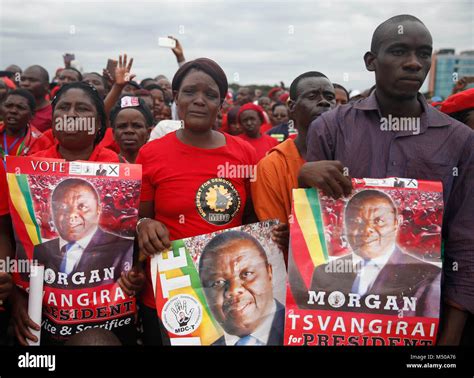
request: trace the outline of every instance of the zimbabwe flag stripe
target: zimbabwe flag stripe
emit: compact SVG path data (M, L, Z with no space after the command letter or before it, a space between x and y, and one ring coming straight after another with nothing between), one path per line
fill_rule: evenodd
M316 223L321 241L322 250L325 258L324 264L328 261L328 255L326 243L325 241L324 224L322 216L322 212L319 198L319 194L316 190L312 189L307 189L305 191Z
M20 217L25 227L29 237L33 245L41 244L42 240L39 228L37 225L32 202L31 195L28 185L27 179L25 175L17 175L10 173L7 174L7 179L9 187L10 196L12 204Z
M308 263L311 261L311 257L310 252L306 243L302 243L304 236L303 231L300 226L298 218L294 217L294 221L291 226L290 249L290 255L289 259L288 264L290 264L292 259L297 269L296 270L300 272L302 279L304 278L304 283L307 287L309 286L314 268L314 264Z
M313 210L315 204L314 195L310 200L306 194L307 190L303 189L293 189L294 207L294 211L296 220L302 231L304 239L313 263L313 267L322 264L326 262L326 258L319 235L319 231L318 224L314 215ZM307 191L314 190L315 189L310 189ZM318 202L316 196L316 204ZM311 202L313 203L313 207L311 206ZM320 222L321 227L322 222Z

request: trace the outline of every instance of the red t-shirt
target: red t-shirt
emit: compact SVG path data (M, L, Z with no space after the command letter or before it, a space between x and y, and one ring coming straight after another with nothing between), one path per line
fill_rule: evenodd
M103 139L102 140L99 145L100 145L113 151L117 153L117 154L120 153L120 148L116 141L115 140L113 134L113 128L110 127L106 129L106 132Z
M155 211L155 219L163 223L169 231L171 241L213 232L218 230L236 227L242 224L242 218L247 198L250 198L248 177L232 177L231 167L249 167L254 167L256 163L255 151L246 143L235 137L225 134L226 145L215 149L203 149L185 144L178 139L175 131L164 137L147 143L140 149L136 162L142 165L143 178L141 196L141 201L154 201ZM143 303L152 308L156 308L152 286L149 266L147 272L147 281L142 296Z
M41 132L45 132L52 127L52 108L51 104L48 103L46 106L38 110L36 110L34 117L29 123Z
M261 125L260 129L260 133L262 134L266 134L266 132L270 130L273 126L274 125L267 123L265 123Z
M6 136L8 155L17 156L15 155L28 156L40 151L47 149L51 144L48 138L44 137L38 130L31 128L28 135L16 141L15 144L16 137ZM3 215L9 214L9 204L8 187L6 177L5 165L2 163L0 169L0 216ZM3 136L5 131L0 132L1 143L3 144ZM5 151L5 146L2 146L2 151ZM4 124L0 124L0 128L2 128Z
M94 149L91 155L87 161L99 162L116 163L120 162L117 153L105 148L99 144ZM36 153L32 155L36 157L41 157L57 159L64 159L62 155L58 152L58 145L57 143L45 150Z
M51 143L52 144L56 143L56 141L52 132L53 131L52 127L51 129L49 129L43 133L43 136L49 139Z
M257 156L259 162L266 154L269 150L278 145L278 141L274 138L270 137L269 135L263 134L258 138L251 138L244 134L240 134L239 137L244 140L250 144L255 148Z
M5 169L3 164L0 164L0 216L6 215L9 214L9 205L8 186L7 182Z

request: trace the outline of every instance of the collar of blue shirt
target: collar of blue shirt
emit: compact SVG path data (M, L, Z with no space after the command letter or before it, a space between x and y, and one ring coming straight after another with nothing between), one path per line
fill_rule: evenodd
M420 118L420 134L425 132L428 127L440 127L449 126L450 124L445 115L437 110L437 109L429 105L424 97L421 93L418 93L417 97L422 107L423 111ZM377 100L376 93L375 89L370 96L366 98L361 100L354 104L354 108L359 110L370 111L376 110L381 118L382 117L379 105ZM414 133L411 131L399 131L397 134L401 136L411 135Z
M275 301L273 301L273 304L268 316L265 317L265 319L259 327L257 327L255 331L251 333L251 335L266 345L267 345L276 311L277 306ZM224 336L226 345L234 345L240 340L239 336L229 334L224 331Z

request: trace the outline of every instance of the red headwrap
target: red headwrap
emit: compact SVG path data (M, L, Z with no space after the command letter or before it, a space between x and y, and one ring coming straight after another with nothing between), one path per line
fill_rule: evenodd
M450 114L469 109L474 108L474 87L455 94L449 97L441 104L440 111L441 111L447 114Z
M0 79L4 81L7 87L13 90L14 89L16 89L16 85L10 78L6 77L1 77Z
M253 110L257 112L261 120L262 124L266 122L265 119L264 112L263 108L258 105L252 103L248 103L240 107L237 117L237 118L240 124L240 117L243 112L247 110Z
M279 96L279 101L285 104L287 102L289 95L289 93L287 92L285 92Z
M268 97L271 99L273 95L277 92L282 90L282 88L280 87L275 87L271 89L268 93Z

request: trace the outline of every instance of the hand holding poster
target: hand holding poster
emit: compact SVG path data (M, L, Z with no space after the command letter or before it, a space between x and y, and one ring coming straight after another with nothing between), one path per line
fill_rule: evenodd
M40 265L32 265L31 269L29 291L30 294L28 300L28 315L32 321L37 324L41 324L42 316L42 299L44 280L44 266ZM28 339L28 345L40 345L41 339L41 330L37 331L30 328L30 332L39 340L36 343Z
M96 163L25 157L7 157L7 174L11 203L11 212L17 248L16 257L19 262L33 260L38 264L44 265L44 279L42 343L63 343L71 336L85 329L98 327L113 331L123 340L132 329L136 306L135 299L126 295L119 286L117 282L122 272L130 270L133 262L133 236L138 214L138 208L141 180L141 167L137 165ZM28 284L27 272L14 274L15 282L27 290Z
M172 345L282 345L283 339L286 272L283 255L271 238L272 229L276 221L266 221L172 242L172 249L154 257L150 266L156 269L155 292L156 296L157 312L169 334Z
M429 345L434 344L437 331L440 305L441 249L441 226L443 210L442 183L393 178L383 179L353 179L353 192L349 198L334 200L312 189L298 189L293 192L293 208L294 220L290 228L291 236L285 338L285 345Z

